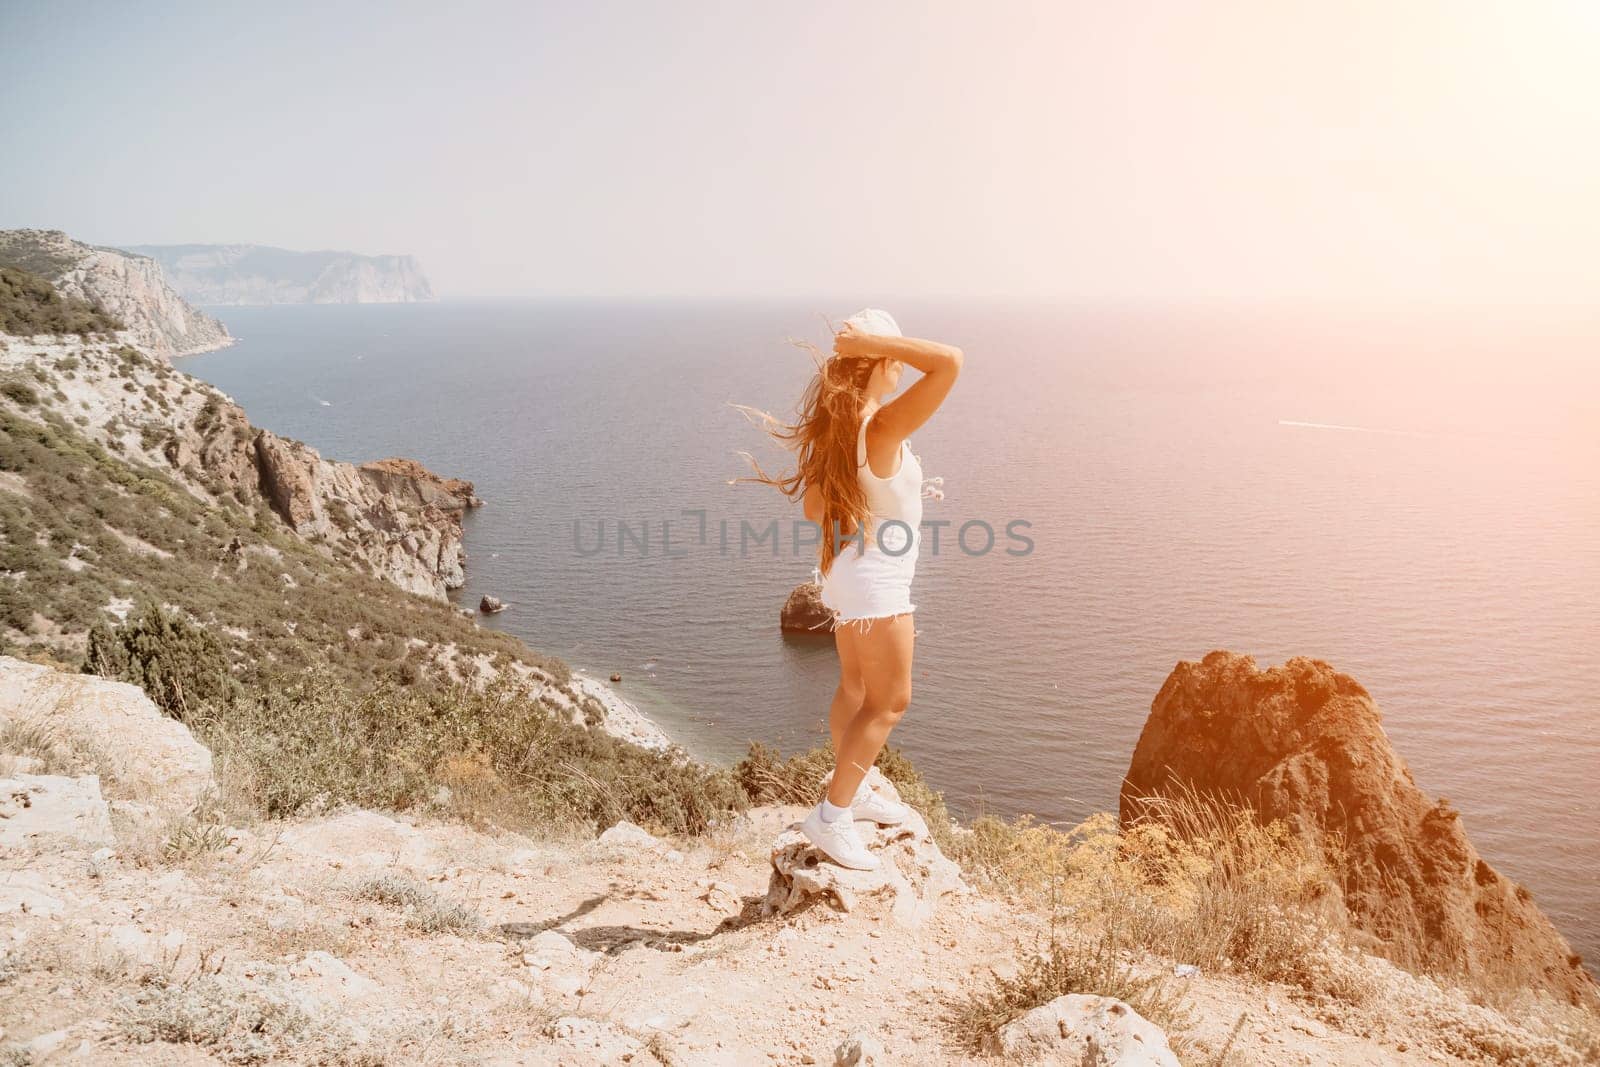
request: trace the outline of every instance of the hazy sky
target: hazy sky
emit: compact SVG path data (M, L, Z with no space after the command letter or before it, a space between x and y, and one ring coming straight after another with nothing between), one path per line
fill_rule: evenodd
M0 3L0 226L59 227L94 243L245 242L418 254L442 295L991 295L1188 302L1590 303L1600 294L1600 5L1589 0L1009 4L965 3L302 4Z

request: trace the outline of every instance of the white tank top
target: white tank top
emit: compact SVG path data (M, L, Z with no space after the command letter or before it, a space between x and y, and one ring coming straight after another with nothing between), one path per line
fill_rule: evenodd
M916 555L916 548L902 553L908 529L916 542L920 542L919 528L922 516L922 468L907 439L902 442L899 469L891 476L883 479L872 472L866 453L866 430L872 415L862 421L857 443L857 464L861 483L872 519L868 532L868 545L872 544L883 523L894 519L904 523L904 528L892 525L883 531L882 547L891 554Z

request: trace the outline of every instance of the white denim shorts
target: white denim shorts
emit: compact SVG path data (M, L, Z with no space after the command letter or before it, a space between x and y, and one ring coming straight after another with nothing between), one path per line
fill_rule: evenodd
M845 542L826 577L820 575L820 568L814 568L814 577L821 582L821 603L837 613L837 624L863 622L916 611L910 595L921 538L913 534L911 546L898 556L892 553L905 544L905 528L888 525L882 535L887 549L872 545L861 548L857 543Z

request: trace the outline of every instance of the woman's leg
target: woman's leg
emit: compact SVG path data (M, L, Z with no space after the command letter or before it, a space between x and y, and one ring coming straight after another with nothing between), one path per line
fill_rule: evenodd
M840 740L835 770L826 797L834 806L848 806L860 784L875 761L889 735L908 707L911 695L914 634L914 615L906 613L891 618L874 620L864 633L852 633L847 640L852 642L865 690L860 712L848 723Z
M856 645L856 628L845 625L835 630L836 644L840 665L840 680L830 707L829 728L836 756L841 747L847 727L861 710L865 692Z

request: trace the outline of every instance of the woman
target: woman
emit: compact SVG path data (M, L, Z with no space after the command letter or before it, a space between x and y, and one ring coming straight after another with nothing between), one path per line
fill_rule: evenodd
M920 547L922 470L906 439L933 415L950 391L962 367L963 353L951 345L904 337L889 313L869 308L849 318L834 338L834 355L823 362L803 397L799 423L770 431L797 450L798 472L784 479L755 478L803 501L806 518L821 527L818 574L824 604L838 613L834 631L842 674L828 717L837 759L822 800L803 822L802 831L819 850L841 866L871 871L880 865L854 830L856 818L888 826L906 819L908 808L869 789L864 779L910 701L914 629L910 588ZM892 402L906 364L922 376Z

